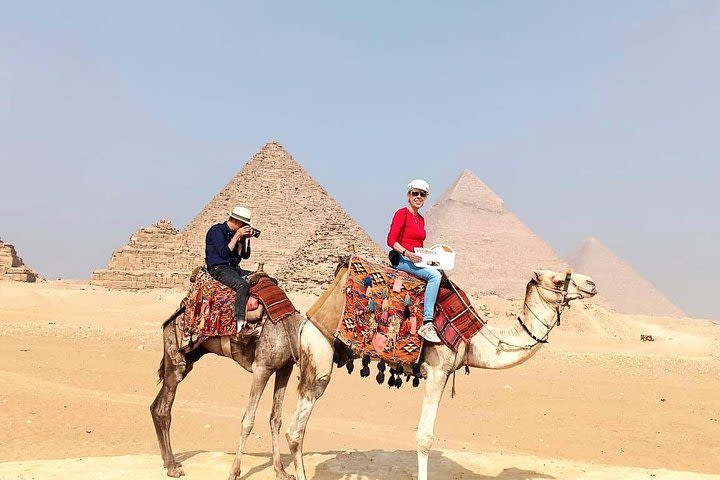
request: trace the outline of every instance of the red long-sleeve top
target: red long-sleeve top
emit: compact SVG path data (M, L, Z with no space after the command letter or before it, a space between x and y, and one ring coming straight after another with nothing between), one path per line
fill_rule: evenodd
M425 224L424 218L421 214L414 215L407 207L403 207L395 212L390 228L387 239L388 246L392 248L395 242L399 243L410 252L413 252L415 247L423 247L423 243L426 237Z

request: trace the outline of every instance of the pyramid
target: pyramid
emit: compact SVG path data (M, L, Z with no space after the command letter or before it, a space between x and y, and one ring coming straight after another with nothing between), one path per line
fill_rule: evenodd
M356 225L345 213L338 218L329 218L292 254L278 272L278 276L282 281L282 286L291 291L301 291L312 294L321 295L328 284L333 280L336 267L338 263L338 255L349 253L355 253L378 262L386 258L386 254L378 248L363 229Z
M131 236L127 245L114 251L106 268L93 271L90 284L112 288L137 290L141 289L159 287L172 287L184 284L193 268L194 260L184 244L184 236L167 220L161 220L154 224L140 229Z
M469 293L475 295L495 295L509 299L524 299L526 286L533 270L544 269L564 271L567 265L541 238L536 235L506 208L502 199L469 170L464 170L455 182L426 213L427 247L437 243L446 243L456 250L455 269L448 273L450 277Z
M227 221L229 211L239 204L251 209L253 223L261 232L260 237L251 239L252 251L251 258L242 262L243 269L254 270L260 262L264 263L264 270L279 279L285 287L293 291L316 291L325 285L328 275L333 275L337 254L347 251L351 243L360 252L372 258L382 258L384 253L338 203L276 142L270 142L254 155L218 194L214 196L181 233L173 229L171 224L163 222L136 232L128 245L115 252L107 268L94 272L91 282L117 288L146 288L154 286L165 287L185 284L194 265L204 265L205 236L211 225Z
M23 260L18 256L14 246L0 240L0 280L10 280L24 282L34 282L38 279L38 275L24 264Z
M604 297L613 309L620 313L658 315L677 317L685 316L683 312L671 302L638 272L618 257L597 239L591 237L583 241L579 248L567 258L568 263L575 269L591 276L595 282L599 285Z

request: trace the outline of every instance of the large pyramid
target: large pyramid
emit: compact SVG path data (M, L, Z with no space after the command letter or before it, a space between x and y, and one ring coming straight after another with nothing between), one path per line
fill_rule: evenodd
M639 273L619 258L597 239L591 237L583 241L577 250L567 258L568 263L575 269L591 276L597 284L601 286L603 296L612 307L620 313L658 315L678 317L684 316L683 312L670 301Z
M11 280L23 282L35 282L38 278L37 274L24 264L23 260L18 256L14 246L0 240L0 280Z
M160 255L164 258L147 265L150 274L141 275L146 286L166 286L170 283L178 284L188 277L192 266L204 264L205 236L210 225L227 220L229 211L235 206L242 205L252 209L254 225L262 232L260 237L252 239L252 257L242 263L245 269L254 269L259 262L265 263L265 271L277 277L289 290L315 292L327 283L327 277L333 273L338 254L349 250L351 244L357 252L379 260L384 254L380 248L334 199L276 142L270 142L261 149L200 212L181 233L172 232L171 226L160 232L155 227L141 230L133 238L164 235L167 246L137 242L116 252L108 268L93 274L93 282L101 273L106 279L114 274L114 284L104 279L102 284L122 288L144 288L138 284L125 287L119 271L112 272L113 263L123 269L132 268L136 270L130 278L137 278L145 266L136 260L151 255ZM183 272L182 279L178 280L176 272ZM152 285L153 278L158 278L158 285ZM121 262L120 257L129 259Z
M541 238L536 235L505 207L502 199L469 170L464 170L455 182L426 213L427 238L426 245L431 246L435 243L446 243L456 250L455 268L448 275L469 293L476 295L494 294L509 299L523 298L526 286L533 270L544 269L563 271L568 266Z

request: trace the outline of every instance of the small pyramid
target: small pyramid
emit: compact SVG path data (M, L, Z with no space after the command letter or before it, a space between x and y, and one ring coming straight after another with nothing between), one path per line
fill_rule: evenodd
M14 246L0 240L0 280L10 280L22 282L34 282L38 279L38 275L28 267L24 263L21 257L19 257Z
M544 269L563 271L568 266L552 249L548 244L535 234L505 207L502 199L469 170L464 170L455 182L426 213L427 247L437 243L446 243L456 250L455 268L448 275L468 292L474 295L494 294L507 299L524 299L525 289L533 270Z
M109 261L107 268L95 270L92 274L90 284L112 288L136 290L157 287L171 287L183 284L188 277L193 267L193 260L183 242L184 238L169 220L161 220L154 224L140 229L131 236L127 245L114 251Z
M357 254L380 263L386 257L385 253L378 248L365 231L354 223L346 214L338 218L331 218L322 223L304 243L290 257L278 272L278 277L282 279L282 287L290 291L301 291L306 293L320 295L333 279L338 262L338 256L345 254Z
M608 248L597 239L590 237L583 241L576 251L567 257L567 261L574 269L591 276L612 308L621 313L655 315L681 317L685 314L660 292L638 272L618 257Z

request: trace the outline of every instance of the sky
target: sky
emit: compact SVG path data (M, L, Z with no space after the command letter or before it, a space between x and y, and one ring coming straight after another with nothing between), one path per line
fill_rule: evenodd
M182 229L267 141L276 140L382 245L391 213L404 201L404 185L412 178L426 178L438 194L450 186L463 169L469 169L502 198L508 208L564 257L586 237L594 235L692 317L720 319L714 280L720 266L720 193L720 61L720 1L546 1L242 2L236 1L0 2L0 239L15 246L26 264L47 278L88 278L93 270L106 266L112 251L124 245L135 230L166 218Z

